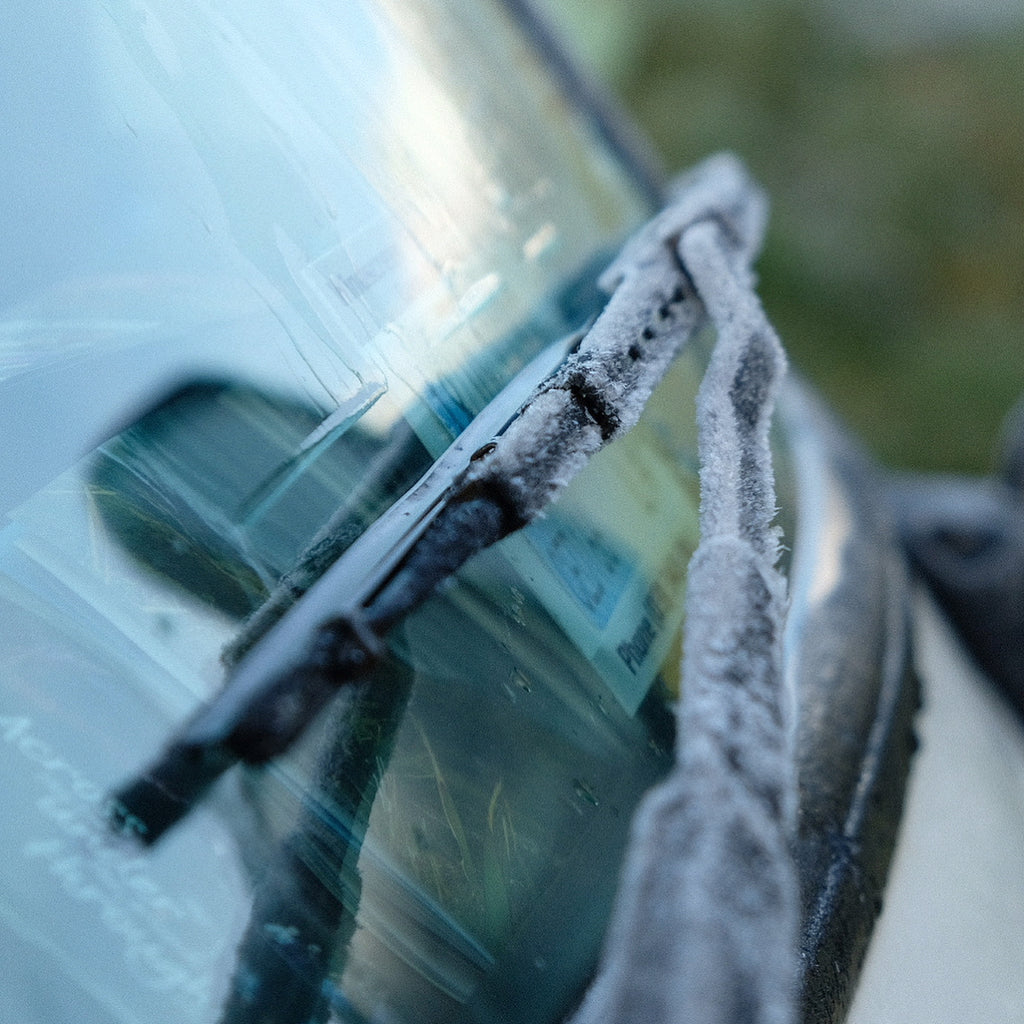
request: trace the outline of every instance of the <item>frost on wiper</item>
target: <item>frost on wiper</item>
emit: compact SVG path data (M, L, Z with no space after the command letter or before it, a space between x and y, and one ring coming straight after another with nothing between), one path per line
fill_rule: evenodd
M385 636L472 555L537 518L594 452L635 425L651 392L707 313L719 337L699 399L703 539L690 568L677 765L639 810L602 973L578 1016L578 1021L788 1021L792 1012L797 902L795 871L787 848L795 809L780 650L784 584L776 569L775 498L767 435L784 360L751 288L750 266L764 226L764 200L734 159L719 156L683 179L672 202L629 243L601 280L611 296L601 315L561 366L521 402L513 388L495 400L409 494L366 532L235 666L222 693L187 723L151 768L116 794L113 811L119 826L152 843L190 809L224 771L237 761L260 764L286 751L339 689L353 690L357 707L382 656Z
M789 849L795 822L795 782L789 745L791 708L783 692L781 645L786 583L775 567L778 555L774 482L769 445L770 416L785 364L781 347L749 285L748 269L727 223L708 220L685 229L677 241L678 253L719 335L698 399L699 452L701 461L701 542L688 571L682 694L678 709L676 768L647 795L637 811L601 972L572 1024L660 1024L690 1020L721 1024L743 1021L784 1022L794 1019L799 888Z

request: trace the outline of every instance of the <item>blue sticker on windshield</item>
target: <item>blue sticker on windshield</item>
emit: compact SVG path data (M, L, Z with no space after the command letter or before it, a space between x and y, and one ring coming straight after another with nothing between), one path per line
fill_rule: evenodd
M624 555L614 551L600 533L579 524L568 524L554 513L532 523L525 532L534 548L541 554L594 624L600 628L606 626L634 572L634 568Z

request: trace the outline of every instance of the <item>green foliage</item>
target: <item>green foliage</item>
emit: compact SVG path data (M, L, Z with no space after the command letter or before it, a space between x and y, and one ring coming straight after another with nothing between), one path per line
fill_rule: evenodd
M884 460L893 465L985 471L1002 416L1024 385L1024 17L1012 24L939 27L927 14L867 33L853 29L840 10L810 3L658 0L635 6L612 0L548 0L552 11L585 59L594 64L649 132L670 170L687 166L715 149L734 149L768 188L773 202L772 228L761 266L763 299L795 361Z

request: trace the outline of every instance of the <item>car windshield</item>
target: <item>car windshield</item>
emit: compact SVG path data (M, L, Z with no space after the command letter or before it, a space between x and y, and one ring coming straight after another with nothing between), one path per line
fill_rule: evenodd
M325 438L355 419L380 434L404 416L432 457L543 344L580 323L572 296L552 292L555 283L571 281L602 246L619 240L641 215L642 201L619 165L592 157L593 135L499 11L477 4L450 4L439 36L433 3L312 4L300 14L270 5L82 3L37 6L4 32L5 218L0 346L6 417L2 484L5 509L37 488L147 403L200 376L259 386L304 405Z
M6 269L0 288L0 507L9 519L4 549L45 536L59 576L65 559L104 562L116 606L134 589L133 610L149 602L147 581L94 530L97 508L130 545L156 544L149 563L181 565L182 545L199 545L186 573L206 579L198 588L220 612L252 608L342 504L349 514L341 532L354 537L404 490L529 359L594 313L593 261L641 218L645 203L626 172L594 144L593 130L568 104L499 8L450 3L441 22L435 3L312 4L297 13L276 5L83 3L35 7L4 34L5 158L1 171L9 212L0 249ZM154 501L177 523L173 535L151 530ZM193 638L185 646L195 671L209 650Z
M21 1021L216 1020L251 899L245 865L226 829L205 812L151 856L127 855L95 827L103 796L223 681L222 652L303 552L329 528L334 556L388 508L517 373L599 311L595 275L613 248L650 212L649 198L499 5L475 0L280 4L175 0L76 0L22 10L0 39L6 209L0 305L0 639L4 652L0 713L4 875L0 895L6 970L0 1017ZM577 564L596 552L632 615L646 594L594 533L571 537L553 517L522 550L533 578L552 569L580 592ZM529 842L501 813L509 794L491 781L484 797L505 849ZM477 964L491 956L442 914L443 939ZM580 606L602 629L612 617L612 595L603 591ZM580 777L570 788L572 815L591 813L593 781ZM416 755L434 790L447 784L434 754L437 738ZM663 653L680 618L674 607L657 647ZM634 781L638 793L659 769L653 762ZM548 672L535 650L521 659Z

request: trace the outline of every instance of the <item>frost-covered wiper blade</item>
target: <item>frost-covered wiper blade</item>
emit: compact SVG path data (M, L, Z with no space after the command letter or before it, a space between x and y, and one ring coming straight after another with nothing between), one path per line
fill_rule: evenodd
M718 335L697 399L698 445L701 468L701 541L689 565L681 694L677 709L676 765L644 798L633 817L630 841L599 975L571 1024L666 1024L699 1020L708 1024L786 1024L795 1018L800 884L791 850L796 818L796 782L792 751L792 701L785 693L782 652L787 585L776 565L779 553L774 475L769 438L774 402L787 366L781 345L750 285L748 268L733 259L729 225L710 221L684 231L678 249Z
M552 345L532 360L485 408L421 479L366 530L274 625L233 664L223 690L193 716L149 769L115 795L111 808L118 824L147 843L153 842L191 808L227 768L238 761L259 764L284 751L338 689L363 677L379 659L381 639L398 611L392 601L386 608L377 598L394 594L393 578L404 570L403 580L417 567L408 563L421 538L449 502L454 482L465 467L494 444L540 381L560 365L579 339L571 336ZM437 582L420 575L413 580L417 589L404 592L407 601L421 600ZM483 522L456 540L486 546L489 534Z
M234 762L263 763L286 750L338 690L366 676L382 657L384 635L472 555L535 519L593 454L636 424L650 394L702 318L703 309L679 253L679 238L694 224L711 222L720 226L727 258L740 279L745 279L763 233L765 208L760 192L734 158L723 156L706 161L681 181L670 204L632 239L600 279L610 301L576 348L532 393L522 393L529 371L540 379L536 363L486 409L416 487L368 530L236 665L222 691L188 723L149 769L114 795L113 814L118 825L152 843L188 811Z

